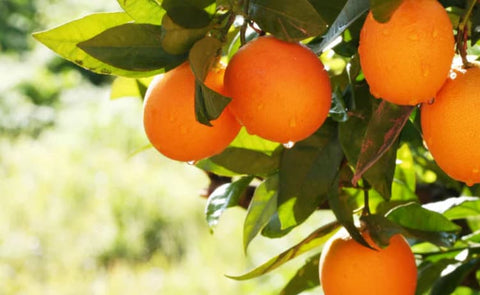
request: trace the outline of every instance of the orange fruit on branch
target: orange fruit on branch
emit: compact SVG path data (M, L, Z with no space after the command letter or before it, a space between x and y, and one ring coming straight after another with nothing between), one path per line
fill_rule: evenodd
M376 21L370 11L361 30L359 50L360 60L364 75L374 96L401 105L415 105L432 99L448 77L449 72L454 54L454 40L451 22L443 6L435 0L403 0L388 22L382 23Z
M272 36L263 36L249 42L237 51L228 64L225 75L225 86L227 93L232 99L230 106L232 111L241 124L245 126L248 132L270 140L282 143L295 142L304 139L314 133L323 123L328 115L331 104L331 88L329 76L319 58L309 49L301 44L282 41Z
M367 232L361 233L365 239L375 250L368 248L353 240L346 230L342 229L330 239L325 245L320 258L319 269L320 281L325 295L343 295L347 294L364 295L415 295L417 279L417 271L414 256L406 240L399 234L393 236L387 248L377 248Z
M480 66L476 65L466 70L456 70L437 94L432 104L423 104L421 110L421 123L424 140L433 157L441 169L454 179L465 182L468 186L480 182L480 99Z
M158 151L169 158L180 161L196 161L219 153L226 148L239 132L240 126L227 107L222 113L219 118L211 122L213 127L203 125L196 120L195 113L195 78L188 62L183 64L169 71L154 78L147 89L144 106L144 129L149 140ZM205 80L206 86L222 94L224 93L223 85L224 67L218 67L211 70Z

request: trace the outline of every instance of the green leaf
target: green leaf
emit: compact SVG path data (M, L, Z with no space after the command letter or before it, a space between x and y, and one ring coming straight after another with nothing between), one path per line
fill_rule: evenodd
M234 147L248 149L261 152L271 156L280 146L280 143L270 141L262 138L258 136L249 134L245 128L242 128L237 136L230 145L230 147Z
M399 106L383 100L373 114L371 120L369 121L356 166L354 177L352 181L355 185L360 180L364 173L378 161L397 141L398 136L414 108L413 106Z
M261 29L274 35L278 38L288 41L297 41L305 39L309 37L323 34L327 27L327 23L318 13L308 0L251 0L249 5L248 16L259 25Z
M337 136L337 124L331 120L329 118L318 131L308 138L295 144L293 148L284 150L281 158L280 165L279 216L283 229L299 224L305 220L315 211L317 207L327 199L327 195L337 174L343 156Z
M471 217L478 217L480 214L480 199L477 197L460 196L462 197L455 197L444 200L437 202L425 204L423 207L428 209L439 213L451 220L459 219L463 219Z
M411 236L431 242L438 245L447 247L452 246L456 238L456 234L462 229L459 226L449 220L439 213L428 210L416 203L409 203L407 204L398 206L386 214L386 217L391 221L403 227Z
M165 13L165 11L161 6L156 0L117 0L117 1L124 11L133 19L138 23L148 23L158 25L160 26L162 18Z
M376 244L381 247L385 247L389 245L389 240L390 242L391 237L397 234L402 233L403 229L398 225L389 220L383 216L374 214L370 215L362 216L361 220L366 224L366 227L371 237Z
M204 10L200 8L194 6L188 5L184 5L179 3L178 6L173 6L168 9L167 13L173 22L184 28L189 29L197 29L204 28L209 26L211 20L209 14Z
M211 37L206 37L196 42L190 51L189 56L189 61L196 78L195 105L196 120L205 125L211 126L210 121L218 118L231 100L231 98L228 98L208 88L203 82L209 71L217 62L221 49L222 44L218 39Z
M217 225L220 218L223 213L226 209L237 205L241 197L249 185L253 178L252 176L247 176L239 179L239 180L219 186L209 197L207 201L205 213L207 222L211 230Z
M106 30L132 21L131 17L125 13L99 13L86 16L47 31L34 33L33 37L66 59L75 63L80 66L97 73L131 77L140 77L151 76L157 73L163 72L163 70L157 70L149 72L140 72L122 69L103 62L89 55L78 47L77 44L92 38Z
M265 226L263 229L261 234L266 237L271 238L279 238L284 236L294 229L294 227L293 226L285 229L282 229L281 224L280 217L279 219L278 211L276 211L269 221Z
M316 54L320 54L335 40L352 24L359 18L367 12L369 8L369 0L348 0L336 19L333 23L329 28L328 32L325 34L321 43L309 45L309 46Z
M110 98L114 99L126 97L134 97L138 98L143 99L151 79L145 78L138 79L132 78L121 77L117 77L113 82L111 86L110 94Z
M475 258L462 263L458 263L454 265L450 265L450 272L442 277L436 281L429 295L447 295L452 294L456 287L460 285L464 279L468 274L479 266L480 262L480 258Z
M173 9L179 6L184 7L193 7L197 8L202 9L215 2L214 0L163 0L162 3L162 7L168 11Z
M403 1L404 0L370 0L370 4L372 13L376 21L383 23L388 22L390 18Z
M242 148L232 147L228 147L221 153L210 158L211 161L229 170L239 174L245 174L263 176L272 174L278 170L279 164L279 153L275 153L270 156L260 152Z
M339 124L339 139L346 156L348 160L352 165L356 165L360 156L361 148L365 138L369 123L371 120L372 114L378 106L377 101L373 99L366 85L354 88L355 102L355 108L351 110L351 114L347 121ZM387 200L391 198L392 183L395 170L396 152L396 148L397 142L393 147L386 152L372 167L365 172L364 177L367 181L383 198Z
M268 222L273 214L275 213L277 206L278 175L267 178L267 179L259 185L255 191L252 199L248 208L243 228L243 244L245 253L248 247L248 246L253 239L262 229Z
M362 245L367 247L372 248L365 240L356 226L353 217L353 209L350 204L349 200L351 196L343 190L341 184L349 180L351 176L351 170L347 165L343 165L341 169L337 174L331 188L328 193L328 203L335 216L339 223L343 226L353 239Z
M214 162L209 158L206 158L195 163L195 166L205 171L211 172L217 175L221 176L225 176L229 177L241 175L243 173L238 173L230 170Z
M172 55L164 51L160 44L162 28L159 26L148 24L142 24L128 23L108 29L92 38L88 40L78 43L78 47L97 59L112 66L131 71L142 72L149 73L153 71L163 71L164 68L172 68L178 65L184 61L187 56L181 55Z
M165 15L162 20L162 28L161 45L163 49L167 52L171 54L183 54L187 52L192 47L194 43L200 39L205 36L209 29L208 23L205 27L195 28L186 28L179 25L173 21L169 15Z
M304 253L321 246L332 236L334 232L339 226L338 222L333 222L323 226L316 230L303 240L297 244L278 255L272 258L263 264L249 272L243 275L237 276L226 276L236 280L245 280L257 277L267 273L277 268L287 262L299 256Z
M320 253L309 258L304 265L300 268L294 276L283 289L280 293L280 295L294 295L299 294L302 292L320 285L318 270L319 266Z
M346 0L327 1L309 0L308 0L310 3L328 24L332 24L344 6L346 2Z
M456 261L453 259L443 259L433 263L428 261L421 264L418 268L418 277L417 282L416 295L422 295L427 293L432 287L434 283L441 276L442 271L449 265Z

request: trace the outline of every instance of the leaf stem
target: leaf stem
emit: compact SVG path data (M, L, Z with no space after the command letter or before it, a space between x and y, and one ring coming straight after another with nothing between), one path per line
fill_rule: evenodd
M467 9L465 13L461 18L457 28L457 33L455 37L456 41L456 50L460 55L462 59L462 62L465 68L469 68L473 65L468 61L467 57L468 35L468 21L471 16L473 9L477 3L477 0L471 0L471 3Z
M364 205L362 213L362 216L369 216L371 214L369 206L369 190L365 189L367 190L363 190L364 194Z

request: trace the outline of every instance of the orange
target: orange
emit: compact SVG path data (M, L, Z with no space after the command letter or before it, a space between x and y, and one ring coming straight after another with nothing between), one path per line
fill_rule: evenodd
M370 11L361 30L359 50L360 60L364 75L370 87L370 91L374 96L399 105L414 105L432 99L447 78L454 54L454 40L451 22L444 8L435 0L404 0L387 23L378 23Z
M465 182L469 185L480 183L480 117L479 113L480 107L480 66L475 66L466 70L458 70L454 71L455 79L450 77L436 96L433 104L423 104L421 110L421 125L425 142L438 165L451 177L457 180Z
M158 151L169 158L180 161L196 161L219 153L226 148L239 132L240 126L227 107L217 120L212 121L213 128L197 122L194 109L195 99L195 78L188 62L183 64L164 74L157 76L150 84L145 95L144 114L144 129L149 140ZM215 68L209 72L205 81L208 87L220 93L224 93L223 84L224 68Z
M249 133L257 135L269 140L282 143L294 142L304 139L314 133L323 123L328 115L331 103L331 88L329 76L319 58L310 50L301 44L282 41L272 36L264 36L250 41L237 51L228 64L225 75L225 86L227 93L232 99L230 105L232 111L240 123L244 125Z
M390 243L387 247L382 249L377 246L375 251L358 243L350 237L346 230L342 229L329 240L325 245L320 258L319 269L321 285L325 295L344 295L348 294L363 295L415 295L417 279L417 271L414 256L406 240L400 235L395 235L390 239ZM375 245L367 232L363 232L363 236L370 245Z

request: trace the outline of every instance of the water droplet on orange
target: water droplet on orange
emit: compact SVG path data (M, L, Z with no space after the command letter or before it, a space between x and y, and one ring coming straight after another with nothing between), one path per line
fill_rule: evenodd
M296 142L290 141L288 142L283 144L283 145L286 149L290 149L294 147L295 143Z

